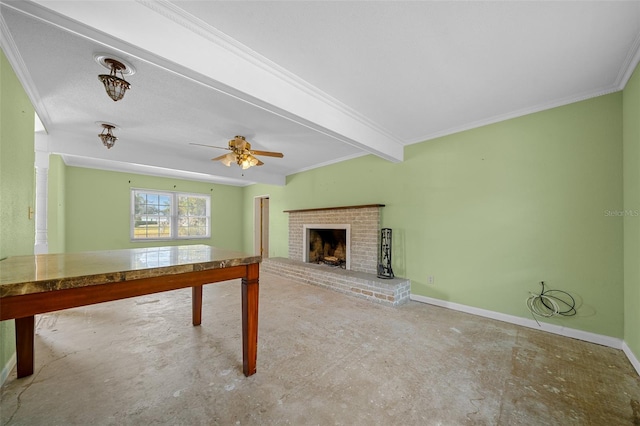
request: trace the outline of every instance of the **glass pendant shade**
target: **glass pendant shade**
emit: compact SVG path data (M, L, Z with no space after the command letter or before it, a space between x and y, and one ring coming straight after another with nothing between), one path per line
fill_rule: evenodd
M115 126L107 124L102 124L103 128L103 132L98 135L104 146L106 146L108 150L113 147L118 138L112 134L112 130Z
M123 70L127 68L121 63L113 59L105 59L104 62L109 65L111 69L110 74L100 74L98 77L103 84L108 95L112 100L117 101L122 99L127 90L132 86L124 79ZM117 72L120 72L121 78L117 76Z
M123 79L115 76L109 75L100 75L99 77L102 82L109 97L115 101L122 99L126 91L126 90L130 88L130 84Z
M238 156L237 164L244 170L257 165L259 161L253 156L250 154L244 154L240 156Z

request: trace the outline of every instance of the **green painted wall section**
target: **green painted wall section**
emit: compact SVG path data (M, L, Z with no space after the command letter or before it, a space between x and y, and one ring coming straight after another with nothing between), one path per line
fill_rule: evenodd
M66 167L62 159L59 155L51 154L49 158L48 187L47 214L47 231L48 249L49 253L61 253L65 252L65 235L66 229L65 220L66 204L65 197Z
M382 226L393 228L393 266L395 274L412 280L412 293L513 315L531 318L525 304L529 292L538 292L542 279L552 288L568 291L579 300L579 313L576 317L551 319L547 322L619 338L623 338L623 219L610 213L622 209L622 93L616 93L405 147L405 162L396 164L368 156L290 176L284 188L260 185L245 188L245 228L250 231L253 226L252 197L270 194L270 256L288 256L287 209L380 203L386 205L382 210ZM244 240L245 250L252 250L252 238L248 230ZM428 276L434 276L434 284L428 284Z
M623 129L624 151L624 256L624 340L637 359L640 359L640 216L640 153L640 66L638 66L623 92Z
M6 58L3 51L0 55L0 259L8 256L33 254L35 239L35 220L28 217L28 208L34 208L35 181L34 168L34 110L28 98ZM13 321L0 322L0 370L4 367L15 352L15 337Z
M65 234L64 243L66 252L128 248L164 245L200 244L208 244L241 251L243 238L242 208L242 188L223 185L99 170L66 166L65 171L65 191L64 195L65 207ZM211 194L212 230L210 239L198 240L135 242L130 241L130 188L177 191L207 194Z

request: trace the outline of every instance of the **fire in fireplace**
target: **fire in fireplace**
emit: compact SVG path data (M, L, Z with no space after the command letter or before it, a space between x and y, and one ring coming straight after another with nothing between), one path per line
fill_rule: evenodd
M350 269L350 255L349 251L350 231L350 225L304 225L304 243L305 262L313 263L326 264L340 267L344 269Z

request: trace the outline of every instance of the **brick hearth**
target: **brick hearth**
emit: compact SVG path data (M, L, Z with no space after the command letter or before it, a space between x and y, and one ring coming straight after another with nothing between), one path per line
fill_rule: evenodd
M349 270L318 264L312 264L290 259L277 257L263 259L261 266L261 271L287 277L303 283L311 284L323 287L346 294L390 306L396 306L408 302L410 294L410 280L402 278L386 279L380 279L375 275L357 271Z

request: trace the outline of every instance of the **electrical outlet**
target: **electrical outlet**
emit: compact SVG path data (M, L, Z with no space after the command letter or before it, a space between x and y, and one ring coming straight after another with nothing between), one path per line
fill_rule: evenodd
M430 275L429 277L428 275L428 284L434 284L434 276Z

